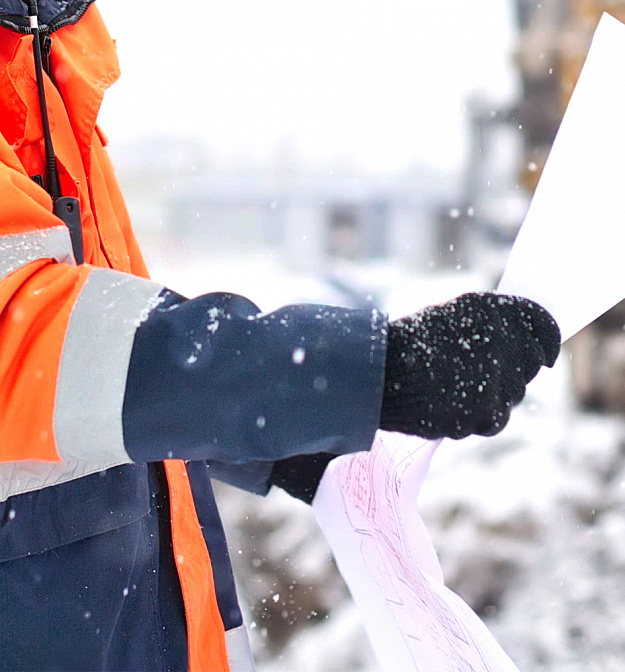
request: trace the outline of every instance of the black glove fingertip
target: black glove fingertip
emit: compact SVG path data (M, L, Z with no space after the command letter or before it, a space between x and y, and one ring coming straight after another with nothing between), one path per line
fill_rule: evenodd
M534 334L545 352L545 365L551 368L555 363L559 355L561 348L561 331L556 321L548 311L537 303L532 303L533 311Z
M558 329L556 324L557 333L555 333L554 337L549 341L545 347L545 351L547 360L545 365L550 368L554 366L559 356L561 349L561 337L559 327Z
M497 435L505 428L509 421L513 404L510 402L508 406L504 403L501 407L492 410L491 416L476 429L475 433L481 436L490 437Z

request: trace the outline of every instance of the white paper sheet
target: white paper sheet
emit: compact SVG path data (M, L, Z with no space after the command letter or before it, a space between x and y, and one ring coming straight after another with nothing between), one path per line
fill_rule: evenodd
M357 605L382 670L397 672L519 672L471 609L456 595L444 586L441 569L429 535L417 510L417 498L435 450L440 442L379 431L371 451L337 458L330 463L322 480L313 505L316 517L329 542L340 570Z
M429 535L415 505L438 443L379 431L371 452L340 457L331 462L321 482L313 504L314 513L331 546L340 569L357 604L382 670L393 672L519 672L472 610L443 584L441 569ZM550 310L559 323L564 341L625 297L625 77L622 72L625 61L625 26L606 14L596 32L587 61L567 111L528 214L511 253L499 290L536 300Z
M525 221L514 244L499 289L503 293L514 293L536 300L553 314L559 323L564 341L622 300L625 294L625 77L623 71L625 60L625 25L605 13L596 31L588 57L568 107Z

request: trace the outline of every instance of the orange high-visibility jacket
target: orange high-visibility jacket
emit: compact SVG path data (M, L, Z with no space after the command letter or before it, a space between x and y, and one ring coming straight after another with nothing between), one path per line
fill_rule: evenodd
M266 316L244 298L220 293L188 300L149 280L106 149L106 140L96 121L105 90L120 76L115 46L92 0L45 3L62 9L52 35L49 71L45 76L47 106L63 195L76 197L80 202L85 264L76 265L68 229L53 213L52 197L32 178L46 172L31 39L24 21L3 21L3 7L15 12L16 1L0 2L0 521L0 563L7 563L112 529L123 512L125 524L147 513L149 495L144 471L148 463L165 461L171 516L171 531L186 620L190 670L250 670L246 640L220 593L234 589L212 579L219 552L211 546L208 519L203 518L185 460L199 461L213 475L263 494L270 486L273 463L296 454L344 453L368 448L378 423L384 373L385 321L376 311L354 311L316 306L291 306ZM305 351L305 358L291 356L295 350Z
M41 124L36 89L31 37L2 29L0 43L0 447L0 470L11 470L10 480L0 471L0 499L128 461L95 454L82 456L80 446L70 447L73 433L97 434L102 428L100 418L67 418L67 423L81 426L61 428L57 412L72 414L76 408L59 409L58 397L64 385L77 404L95 382L90 376L109 373L97 369L108 365L106 353L97 349L102 325L90 320L90 294L108 292L115 302L114 287L121 282L137 299L122 320L137 317L163 287L141 280L148 275L133 234L126 209L104 147L107 142L95 123L104 92L120 76L116 49L94 5L81 20L55 33L52 60L54 85L47 79L46 94L63 192L80 200L86 263L80 267L72 265L71 246L66 228L52 213L51 197L30 178L44 173ZM211 576L211 564L194 509L184 463L170 460L166 465L171 501L173 541L187 560L178 566L187 615L191 670L228 670L227 654ZM21 460L45 461L38 471L30 462L21 468ZM91 360L88 373L81 369L86 357ZM58 438L65 432L67 444Z

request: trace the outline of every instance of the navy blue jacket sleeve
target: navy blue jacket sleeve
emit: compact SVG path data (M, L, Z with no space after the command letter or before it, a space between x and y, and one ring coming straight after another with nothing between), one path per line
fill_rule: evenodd
M214 475L231 480L234 472L255 491L263 490L257 481L268 476L272 462L294 455L324 452L340 454L369 449L379 422L386 352L386 318L375 310L359 310L313 305L293 305L264 315L246 298L229 294L209 294L190 300L166 290L162 302L138 328L131 355L123 409L124 440L128 454L136 463L166 459L212 460ZM242 465L238 472L232 465Z
M266 495L271 487L271 476L275 462L259 461L251 461L243 463L235 463L223 462L209 458L205 463L208 469L208 474L210 478L218 480L259 495Z

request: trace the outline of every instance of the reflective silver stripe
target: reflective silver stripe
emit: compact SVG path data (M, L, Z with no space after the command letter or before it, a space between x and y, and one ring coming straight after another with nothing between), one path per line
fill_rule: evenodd
M0 280L4 277L26 264L38 259L49 258L75 265L70 236L67 227L61 226L19 234L12 234L0 236Z
M57 449L64 460L87 462L106 461L112 464L130 463L123 441L122 410L127 374L135 333L139 325L161 301L159 296L164 286L134 276L106 269L94 269L82 289L72 312L64 344L57 388L54 424Z
M225 636L229 662L230 672L255 672L255 666L249 642L247 630L245 624L225 632Z
M0 463L0 503L12 496L59 484L104 470L115 465L103 463L70 462L48 463L37 461L21 461L23 462Z

